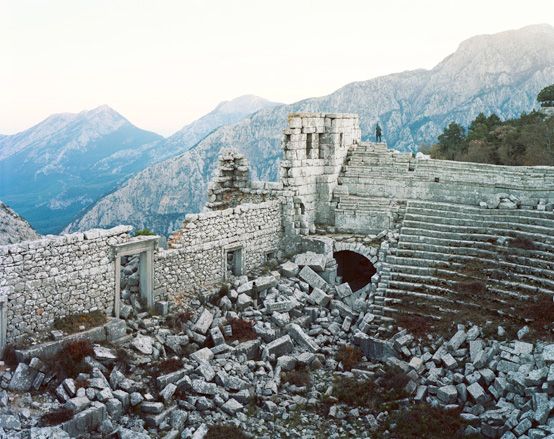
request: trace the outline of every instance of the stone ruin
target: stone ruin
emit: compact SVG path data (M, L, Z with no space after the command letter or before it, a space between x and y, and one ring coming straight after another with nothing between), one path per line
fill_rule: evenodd
M467 432L490 437L554 437L554 345L530 340L529 327L522 324L515 341L489 338L484 328L492 322L498 337L540 297L551 307L554 294L554 167L514 167L424 159L390 150L383 143L362 142L357 114L296 113L290 114L283 138L280 182L251 182L246 158L234 150L223 150L202 212L187 215L181 228L168 239L168 249L161 249L155 236L130 237L131 228L124 226L0 246L0 346L23 346L16 350L18 368L2 372L0 386L11 392L38 392L50 386L54 397L43 408L70 407L75 416L56 427L42 426L21 400L8 400L8 392L0 393L0 434L12 437L58 437L117 434L121 437L205 437L209 425L231 421L256 437L318 437L312 414L301 415L296 428L289 425L290 414L300 407L317 406L324 396L333 397L333 376L368 379L379 373L379 364L397 367L408 377L404 391L407 400L461 409ZM79 335L54 334L59 340L50 342L54 320L98 310L114 318L88 336L94 343L94 354L86 358L92 372L64 378L53 376L43 361ZM328 412L327 437L369 437L387 422L388 412L374 413L367 408L349 408L335 399ZM431 337L427 343L411 334L413 322L454 322L464 320L452 338ZM341 347L353 345L364 354L360 365L350 371L336 356ZM180 367L149 382L147 364L177 358ZM312 369L313 388L286 382L287 373L301 367ZM233 321L252 321L252 340L233 338ZM114 345L129 350L133 357L127 370L119 366ZM191 310L175 329L165 318L187 308ZM245 413L254 400L261 413L248 417Z

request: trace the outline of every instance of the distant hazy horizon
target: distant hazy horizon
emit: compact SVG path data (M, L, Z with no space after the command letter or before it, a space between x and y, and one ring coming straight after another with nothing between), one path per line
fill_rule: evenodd
M475 35L494 33L540 23L554 16L554 2L547 0L528 1L523 8L517 1L466 1L459 7L432 0L416 2L401 0L379 3L350 0L341 2L288 0L272 3L249 0L234 2L220 0L196 1L109 1L61 0L53 2L34 0L0 0L0 52L3 58L0 73L0 134L11 134L27 129L53 113L78 112L106 104L118 111L139 127L167 136L211 110L220 102L246 94L254 94L272 101L287 103L314 96L325 95L348 83L406 70L431 68L456 49L460 42Z

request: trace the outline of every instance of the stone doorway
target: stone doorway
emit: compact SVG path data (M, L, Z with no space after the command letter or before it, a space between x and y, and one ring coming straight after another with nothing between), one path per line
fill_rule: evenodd
M243 274L244 268L243 254L243 250L242 246L232 246L224 249L223 259L224 265L224 279L226 280L234 276L239 276Z
M153 287L154 269L153 265L154 257L154 252L159 240L159 236L138 236L124 243L113 246L115 269L115 290L114 313L115 317L119 318L121 305L121 258L135 255L139 255L139 288L141 300L148 309L154 307Z
M365 256L350 250L342 250L334 252L333 256L337 263L337 276L342 277L342 282L348 283L353 292L359 291L371 282L371 277L376 273L376 269L372 262Z

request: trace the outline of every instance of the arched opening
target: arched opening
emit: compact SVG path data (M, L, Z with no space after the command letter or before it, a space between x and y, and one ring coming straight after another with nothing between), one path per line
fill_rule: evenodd
M376 273L376 269L369 259L358 253L347 250L334 252L334 257L338 265L337 270L337 275L342 277L343 282L347 282L354 293L370 283L372 275Z

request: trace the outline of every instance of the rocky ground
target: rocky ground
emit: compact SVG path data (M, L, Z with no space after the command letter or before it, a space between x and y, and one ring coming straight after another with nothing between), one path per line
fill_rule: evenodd
M331 286L320 275L328 263L321 255L303 254L256 279L240 278L210 295L193 301L189 310L170 309L169 302L157 302L157 314L142 310L137 295L136 269L129 265L125 273L129 287L121 313L126 317L126 335L112 344L73 343L57 361L33 359L2 371L0 384L0 438L63 438L67 437L174 438L318 438L423 437L554 438L554 344L529 340L526 328L521 329L516 340L486 340L480 327L458 325L449 337L427 336L417 339L402 329L381 340L368 336L372 316L367 311L367 296L354 297L346 284Z

